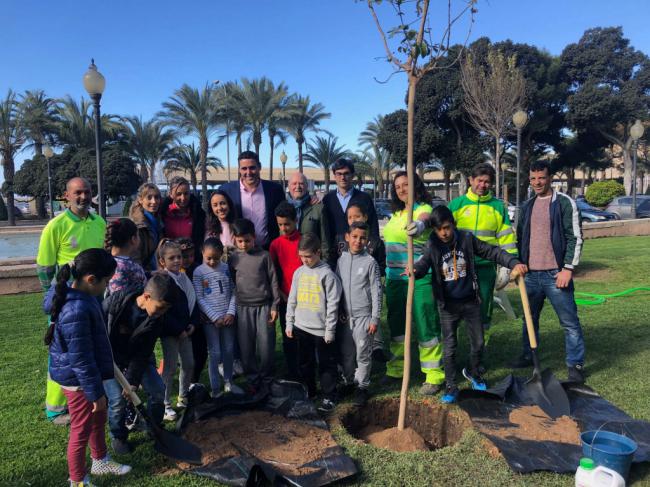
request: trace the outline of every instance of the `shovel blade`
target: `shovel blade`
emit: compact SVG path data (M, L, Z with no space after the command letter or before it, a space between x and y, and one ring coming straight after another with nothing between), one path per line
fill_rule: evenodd
M550 369L545 369L540 375L536 374L525 384L526 390L533 403L537 405L550 417L555 419L561 416L570 416L570 410L569 400L562 386L552 373Z
M167 457L177 461L198 465L202 465L202 452L197 446L181 437L174 434L156 425L150 424L150 430L154 438L154 447L157 452Z

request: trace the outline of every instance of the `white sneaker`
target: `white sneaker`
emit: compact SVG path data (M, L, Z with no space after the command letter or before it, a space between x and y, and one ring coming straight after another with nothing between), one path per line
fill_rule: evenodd
M218 371L222 378L224 375L224 368L223 363L219 363L218 366Z
M165 409L164 420L167 421L175 421L177 418L177 414L175 410L170 406L166 406Z
M231 382L226 381L224 385L224 390L226 393L230 393L239 395L243 395L245 392L242 388L235 384Z
M187 398L179 397L177 403L177 408L185 408L188 406L188 402Z
M128 465L121 464L114 461L107 455L104 459L99 460L97 459L93 459L91 468L90 473L97 476L104 475L124 475L130 472L132 468Z
M235 360L233 363L233 375L235 376L239 376L244 375L244 371L243 366L241 362L241 360Z

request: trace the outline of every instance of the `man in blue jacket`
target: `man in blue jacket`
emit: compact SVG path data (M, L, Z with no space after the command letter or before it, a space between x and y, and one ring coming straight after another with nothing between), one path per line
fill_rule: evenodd
M261 163L257 154L251 151L243 151L238 158L239 180L223 184L220 188L226 192L233 201L235 212L235 218L245 218L252 221L255 226L256 244L267 250L271 241L279 236L279 232L274 212L279 203L285 200L285 195L281 186L277 183L260 178Z
M538 335L540 314L546 297L550 301L564 330L565 336L566 362L568 369L568 380L582 384L585 380L584 369L585 345L574 296L573 274L579 262L583 242L580 216L575 202L567 195L554 191L551 186L552 176L549 162L537 161L530 166L529 181L535 195L523 204L517 228L517 238L520 260L529 267L525 280L536 335ZM532 366L530 346L524 322L523 331L523 352L521 357L512 365L517 368Z

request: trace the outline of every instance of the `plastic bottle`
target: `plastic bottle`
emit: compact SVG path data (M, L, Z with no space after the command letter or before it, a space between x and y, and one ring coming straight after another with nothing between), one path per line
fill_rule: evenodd
M619 473L613 470L603 466L596 467L593 460L585 457L580 459L580 463L576 472L575 483L575 487L625 487L625 481Z

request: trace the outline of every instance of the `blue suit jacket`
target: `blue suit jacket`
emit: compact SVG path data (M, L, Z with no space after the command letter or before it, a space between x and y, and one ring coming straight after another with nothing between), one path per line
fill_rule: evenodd
M266 180L261 180L261 183L265 199L267 226L267 240L263 246L267 250L270 242L279 236L279 231L274 213L275 209L280 203L286 199L284 192L281 186L274 182ZM236 180L221 185L220 189L224 191L229 195L233 202L235 211L236 218L243 218L240 191L240 181Z

